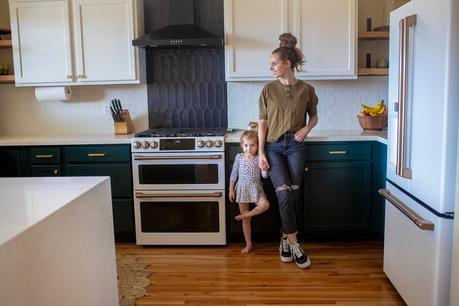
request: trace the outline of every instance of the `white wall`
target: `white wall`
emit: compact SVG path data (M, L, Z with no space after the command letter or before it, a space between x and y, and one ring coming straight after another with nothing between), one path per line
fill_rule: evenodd
M360 129L356 116L361 110L360 103L373 105L383 99L387 102L387 77L361 77L357 80L329 81L315 81L307 82L315 88L319 101L318 110L319 122L315 129L319 130L345 130ZM263 82L228 82L228 123L229 127L238 128L246 128L249 121L258 121L258 101L259 95L265 83Z
M135 131L141 131L148 128L147 85L124 85L88 86L72 86L72 99L68 102L53 101L41 102L36 101L33 87L16 87L12 84L0 84L0 135L17 134L73 134L84 133L95 134L114 133L113 122L108 106L111 99L120 99L124 108L129 110Z

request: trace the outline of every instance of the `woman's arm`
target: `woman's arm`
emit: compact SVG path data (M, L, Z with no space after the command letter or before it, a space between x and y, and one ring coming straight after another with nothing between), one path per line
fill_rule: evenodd
M306 126L301 129L295 133L294 137L296 141L301 142L305 139L312 129L313 128L317 125L318 121L318 117L319 116L315 115L311 117L310 117Z
M259 120L258 129L259 152L259 165L262 169L270 167L267 159L265 150L267 133L268 131L268 123L266 119L261 119Z

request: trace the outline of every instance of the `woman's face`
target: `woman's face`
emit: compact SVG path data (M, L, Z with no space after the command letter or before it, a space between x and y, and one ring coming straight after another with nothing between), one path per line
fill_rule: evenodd
M271 55L270 65L270 69L272 73L275 78L284 77L287 73L291 72L291 66L290 61L286 60L285 61L281 59L279 55L275 53Z

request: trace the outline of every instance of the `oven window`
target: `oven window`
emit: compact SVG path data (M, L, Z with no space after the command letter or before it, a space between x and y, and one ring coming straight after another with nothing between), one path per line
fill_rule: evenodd
M142 232L176 233L185 232L219 232L219 202L140 202L140 209Z
M192 164L188 165L138 165L139 175L139 180L140 184L218 184L218 164Z

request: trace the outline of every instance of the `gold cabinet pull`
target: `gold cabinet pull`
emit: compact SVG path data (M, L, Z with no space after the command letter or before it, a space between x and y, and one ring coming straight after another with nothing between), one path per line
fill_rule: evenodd
M331 150L333 151L329 151L329 154L333 155L346 154L347 154L347 151L345 150Z
M36 153L35 158L40 159L50 159L54 157L54 154L37 154Z
M106 153L88 153L87 156L90 157L105 157L106 155Z
M86 78L86 76L81 74L79 74L78 77L79 79Z
M67 79L72 79L72 75L67 75Z
M310 171L309 170L309 167L305 167L304 170L306 172Z
M54 175L58 175L59 173L58 169L54 169L53 172Z

